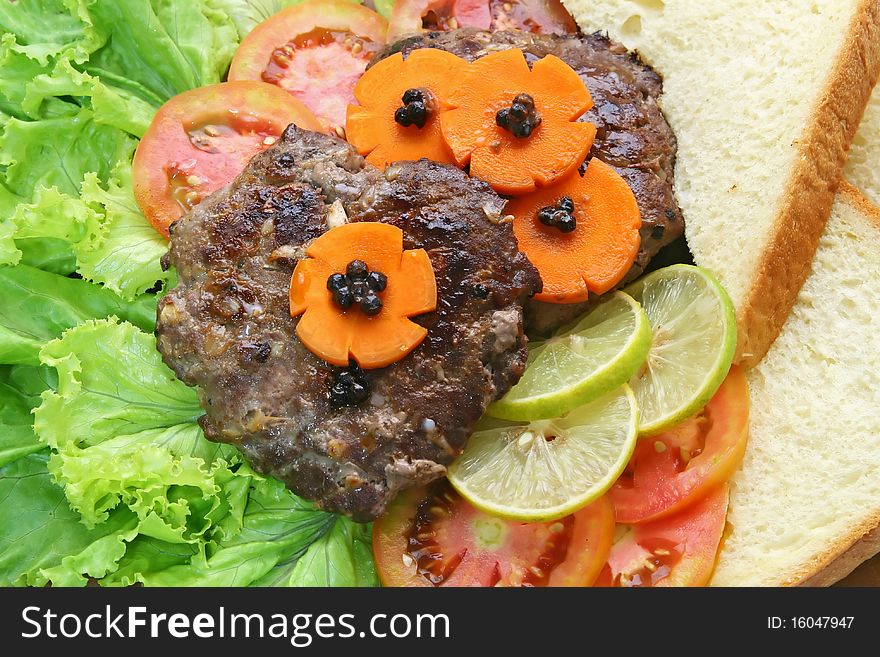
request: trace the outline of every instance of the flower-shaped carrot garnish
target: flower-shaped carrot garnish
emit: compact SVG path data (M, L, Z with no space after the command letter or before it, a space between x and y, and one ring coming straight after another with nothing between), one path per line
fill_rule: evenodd
M550 184L579 166L586 156L596 135L596 126L575 121L593 105L589 92L575 71L557 57L549 55L536 62L530 70L521 49L510 49L490 54L474 62L447 99L454 108L440 115L442 133L459 166L470 164L471 175L486 181L498 192L516 196L531 191L538 185Z
M641 219L636 199L627 182L611 167L594 157L582 177L577 169L556 184L541 188L532 194L514 199L508 203L506 211L514 216L513 228L521 250L540 272L544 284L543 291L535 299L555 303L572 303L586 300L590 292L599 295L613 288L628 272L639 250Z
M364 369L384 367L404 357L419 345L428 331L407 318L434 310L437 302L436 281L431 263L424 249L403 251L403 232L395 226L372 222L359 222L342 225L329 231L311 243L306 252L309 257L299 262L293 273L290 290L290 314L294 317L302 315L296 327L297 336L313 354L333 365L348 366L351 357Z
M366 72L356 85L353 93L360 105L349 105L346 124L347 140L371 163L382 168L395 161L416 160L424 157L438 162L453 163L454 159L441 135L438 118L439 113L449 107L446 100L453 87L459 83L468 63L452 54L436 49L420 49L411 53L405 61L399 53L380 61Z

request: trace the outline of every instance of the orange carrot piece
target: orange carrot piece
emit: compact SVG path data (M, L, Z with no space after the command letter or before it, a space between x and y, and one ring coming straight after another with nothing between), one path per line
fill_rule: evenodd
M449 96L448 101L454 108L442 113L440 120L442 135L460 167L470 165L470 175L487 181L496 191L510 195L520 195L533 191L537 185L549 185L580 166L592 145L596 132L595 126L575 121L593 105L589 92L575 71L557 57L549 55L540 60L530 69L521 50L509 49L482 57L469 66L461 82ZM530 136L520 138L495 123L498 110L510 107L515 97L523 93L531 95L542 121Z
M440 112L448 108L446 99L468 66L467 62L450 53L435 49L418 49L405 58L399 53L378 62L361 77L354 90L355 97L360 104L348 106L346 125L346 138L370 163L382 168L395 161L407 161L425 158L444 163L454 163L453 158L441 134L438 117ZM395 121L395 111L403 106L402 97L408 89L427 89L432 97L432 111L423 127L414 125L404 126Z
M373 222L357 222L334 228L315 240L306 251L308 258L300 261L293 272L289 294L291 317L300 316L295 332L304 346L321 359L336 366L347 366L352 358L364 369L384 367L401 359L418 346L427 335L427 330L407 318L435 310L437 301L436 281L429 257L423 249L403 251L403 232L395 226ZM375 316L367 316L355 305L346 310L339 309L327 287L327 279L334 273L345 273L347 265L354 260L363 260L370 270L383 272L387 279L386 289L378 294L383 303L381 311Z
M619 283L632 266L639 249L641 220L639 208L634 195L624 179L610 166L595 158L590 161L583 178L577 170L554 185L540 188L532 194L514 199L507 205L507 212L514 216L513 228L521 250L538 269L544 282L543 291L534 297L539 300L554 303L572 303L587 300L589 293L603 294ZM566 196L572 199L575 209L576 229L564 234L558 228L542 224L537 217L542 208L556 206L561 198Z

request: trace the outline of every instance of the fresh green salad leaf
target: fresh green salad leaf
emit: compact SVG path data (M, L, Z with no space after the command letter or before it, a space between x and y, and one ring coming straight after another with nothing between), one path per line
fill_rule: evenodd
M47 454L41 453L23 457L0 469L0 585L43 585L50 581L56 586L85 585L87 576L98 578L115 569L117 561L125 554L125 544L137 535L137 518L125 509L115 513L98 529L89 529L80 522L79 516L68 507L63 490L54 484L47 469Z
M63 331L89 319L107 317L114 315L127 320L147 331L152 331L155 325L156 300L154 295L143 295L132 303L128 303L106 288L90 284L86 281L57 275L23 265L0 268L0 363L40 365L39 351L50 341L61 336Z
M4 368L5 371L0 372L0 467L20 458L45 448L36 438L33 429L32 409L39 404L39 397L34 397L28 387L12 379L10 368Z
M80 446L95 445L117 437L194 422L202 413L194 390L181 383L162 362L153 337L126 323L118 323L112 319L87 321L66 332L62 338L51 342L43 348L40 355L42 362L55 368L59 377L57 390L44 392L42 405L36 411L35 428L41 439L50 447L57 448L69 444Z
M285 8L299 4L306 0L215 0L215 4L220 8L230 17L242 39L257 25ZM350 0L359 4L364 0Z
M139 211L133 196L131 180L131 165L126 161L119 165L107 186L103 188L94 174L87 175L83 185L83 200L91 207L101 209L100 228L75 246L79 273L85 278L96 283L101 283L127 300L132 300L155 286L158 280L167 284L170 274L162 270L160 259L167 250L167 242L149 223Z

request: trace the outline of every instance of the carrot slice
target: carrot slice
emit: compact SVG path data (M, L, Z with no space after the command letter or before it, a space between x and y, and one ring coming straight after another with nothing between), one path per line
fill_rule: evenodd
M423 157L443 163L454 163L453 158L441 134L438 117L440 112L449 107L446 100L468 65L466 61L450 53L435 49L418 49L405 58L399 53L380 61L366 72L355 87L354 94L359 104L348 106L346 125L346 137L359 153L366 156L367 161L381 168L395 161L417 160ZM422 127L415 125L403 125L395 120L395 111L404 106L403 97L409 89L428 90L430 111L427 120Z
M442 135L460 167L470 165L470 175L486 180L496 191L511 195L520 195L533 191L537 185L551 184L579 166L586 156L596 135L596 128L592 124L575 121L594 105L589 92L575 71L557 57L549 55L540 60L530 69L521 49L509 49L490 54L473 62L447 99L454 108L441 114L440 121ZM510 108L514 98L521 94L530 95L541 120L529 137L517 137L509 130L497 125L496 116L500 109Z
M543 291L534 297L539 300L554 303L572 303L587 300L589 293L602 294L613 288L627 274L639 250L641 220L639 208L634 195L624 179L610 166L594 157L582 177L577 170L554 185L541 188L532 194L511 200L506 211L514 216L513 228L521 250L538 269L544 284ZM538 217L542 209L557 206L563 197L569 197L574 204L575 230L565 233L556 227L543 224Z
M427 335L427 330L407 318L435 310L437 302L436 280L430 260L424 249L403 251L403 232L396 226L373 222L357 222L334 228L315 240L306 251L308 258L300 261L293 272L289 294L291 317L301 316L296 327L296 334L305 347L321 359L336 366L347 366L352 358L364 369L384 367L401 359L418 346ZM345 274L348 264L355 260L364 261L370 271L383 273L386 278L386 289L376 292L383 303L377 315L367 315L355 304L344 310L337 305L327 286L328 278L334 274Z

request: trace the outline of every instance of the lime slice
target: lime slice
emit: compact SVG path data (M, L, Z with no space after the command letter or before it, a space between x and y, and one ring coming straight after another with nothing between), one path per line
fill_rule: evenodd
M489 407L488 414L502 419L522 421L559 417L579 406L595 399L627 382L644 362L651 345L651 330L648 318L641 306L630 296L622 292L615 292L609 299L595 308L576 323L544 342L531 343L529 356L523 377L506 395Z
M490 514L521 521L545 521L565 516L597 499L611 487L627 464L638 437L638 410L632 390L624 385L560 418L517 424L491 419L481 421L462 455L448 469L448 478L461 495L478 508Z
M674 265L649 274L625 290L642 304L650 320L653 330L653 344L643 367L630 382L637 399L641 413L640 435L653 435L693 415L710 400L726 376L732 363L736 342L735 308L725 290L713 276L703 269L688 265Z

